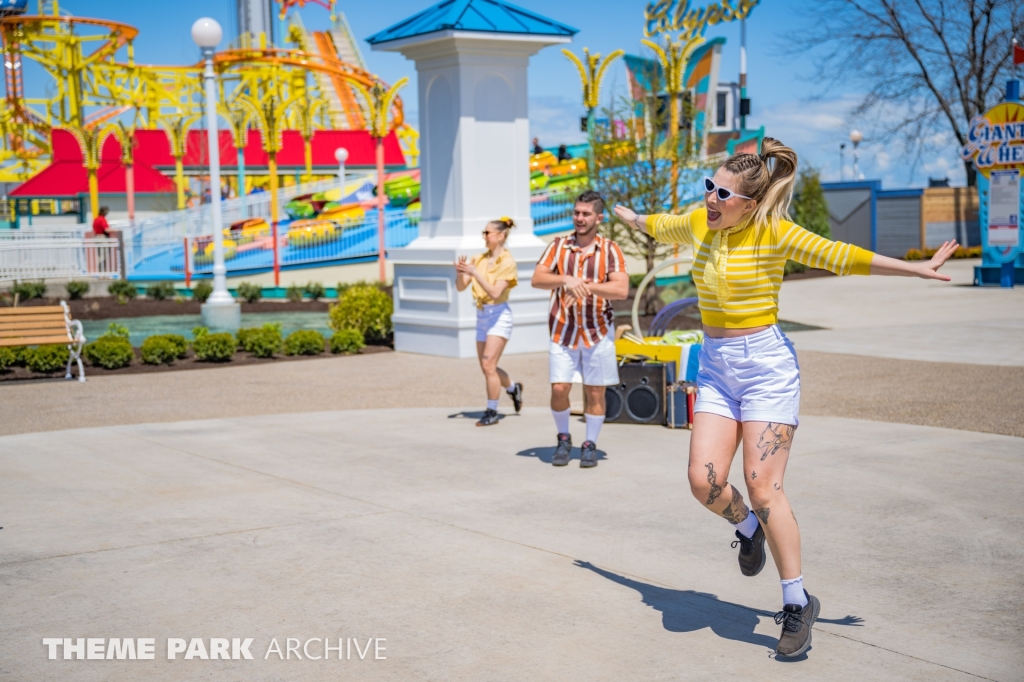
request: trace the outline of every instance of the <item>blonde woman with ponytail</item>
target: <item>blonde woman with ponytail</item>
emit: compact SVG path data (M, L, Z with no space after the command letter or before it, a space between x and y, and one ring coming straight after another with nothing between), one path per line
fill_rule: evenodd
M497 408L502 388L509 394L517 414L522 407L522 385L511 381L508 374L497 365L512 331L513 323L512 313L507 301L511 290L517 285L517 265L514 258L505 248L508 233L514 226L513 220L507 216L488 223L482 233L488 250L470 260L461 255L455 263L457 273L456 286L460 292L471 286L477 309L476 337L479 362L486 380L487 408L476 426L487 426L499 423Z
M685 215L639 215L624 205L614 208L619 220L654 237L658 242L690 245L694 253L693 275L706 339L702 348L688 470L691 492L702 504L734 525L741 572L748 576L758 575L766 560L764 544L767 539L781 579L784 607L775 617L783 629L776 649L779 656L799 656L811 646L811 629L820 609L818 600L803 588L799 527L785 493L783 480L798 420L800 392L799 368L794 348L777 325L778 295L787 259L842 275L896 275L950 281L938 271L958 245L947 241L929 262L909 263L878 255L853 245L827 240L791 222L788 212L797 173L797 157L794 151L773 138L764 138L761 153L730 156L705 183L705 205ZM743 473L751 506L727 479L736 449L743 442Z

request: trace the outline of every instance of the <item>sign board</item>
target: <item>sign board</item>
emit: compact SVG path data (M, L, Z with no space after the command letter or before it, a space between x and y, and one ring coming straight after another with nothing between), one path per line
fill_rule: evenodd
M995 170L990 172L990 198L988 214L987 246L1016 247L1020 245L1020 171L1016 169L1010 170Z
M991 171L998 169L1024 169L1024 105L1018 102L1004 102L993 107L980 116L976 116L971 122L968 131L968 140L961 150L962 158L966 161L971 161L979 172L988 177Z
M702 7L693 7L690 0L656 0L649 4L645 10L644 34L649 37L668 32L679 32L681 39L685 41L697 36L703 36L708 26L732 21L745 19L761 0L719 0Z

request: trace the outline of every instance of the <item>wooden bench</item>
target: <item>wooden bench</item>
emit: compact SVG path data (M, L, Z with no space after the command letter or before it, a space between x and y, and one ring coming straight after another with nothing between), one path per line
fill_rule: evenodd
M73 361L78 363L78 381L85 382L81 353L85 340L81 321L71 319L70 311L66 302L62 301L59 306L38 306L7 308L0 308L0 346L25 346L51 344L66 344L70 352L65 379L72 379L71 367Z

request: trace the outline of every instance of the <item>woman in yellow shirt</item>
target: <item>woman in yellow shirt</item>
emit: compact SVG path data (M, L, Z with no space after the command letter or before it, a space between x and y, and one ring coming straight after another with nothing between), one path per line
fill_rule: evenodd
M498 362L512 331L513 322L511 310L507 302L511 289L517 285L517 265L514 258L504 247L509 231L515 226L511 218L504 217L489 223L482 233L488 250L470 260L462 256L454 263L457 271L456 287L460 292L471 286L477 309L476 341L480 365L486 379L487 407L477 426L486 426L497 424L499 420L497 408L502 387L511 396L517 414L522 407L522 385L511 381L508 374L498 367Z
M958 246L948 241L929 262L909 263L879 255L849 244L827 240L790 222L788 212L797 170L797 154L777 140L765 137L760 155L740 154L730 157L711 178L705 178L705 206L684 215L639 215L624 205L614 208L619 220L654 237L659 242L689 245L694 253L693 275L706 338L702 348L688 470L691 493L709 509L735 525L741 572L750 577L760 572L765 562L764 541L769 542L783 588L783 610L776 614L776 622L783 626L777 649L779 656L799 656L810 647L812 626L821 605L803 589L799 529L782 484L798 419L800 388L799 368L793 346L777 326L778 295L787 258L841 275L898 275L950 281L937 271ZM737 488L726 481L739 442L743 444L744 477L753 514Z

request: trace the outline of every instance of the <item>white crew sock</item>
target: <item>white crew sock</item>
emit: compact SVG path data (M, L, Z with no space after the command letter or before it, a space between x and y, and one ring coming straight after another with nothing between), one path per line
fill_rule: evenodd
M509 385L505 390L510 394L515 392L515 382L509 377L510 384Z
M803 578L801 574L798 578L790 580L780 580L783 592L783 605L795 604L801 607L807 606L808 600L803 587Z
M558 411L552 410L552 412L558 433L569 433L570 408L563 411Z
M487 400L487 409L496 411L498 407L499 401L500 400Z
M751 510L745 519L737 524L733 524L736 529L743 535L748 538L752 538L758 527L759 523L757 517Z
M597 415L585 414L586 426L586 440L596 444L599 435L603 424L605 420L605 415Z

